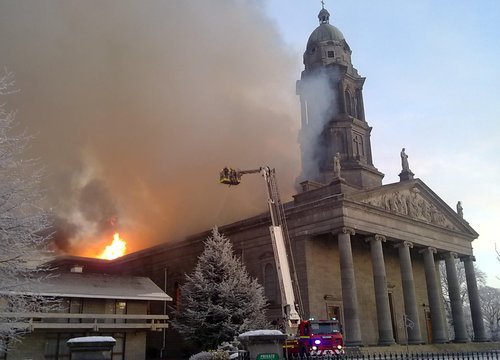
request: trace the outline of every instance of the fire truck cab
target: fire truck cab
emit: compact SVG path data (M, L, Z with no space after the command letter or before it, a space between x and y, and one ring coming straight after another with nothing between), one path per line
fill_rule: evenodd
M335 319L329 320L319 320L311 319L301 321L298 328L297 336L287 340L284 347L285 357L289 356L296 357L297 354L301 356L308 355L334 355L343 354L344 350L343 338L339 321Z

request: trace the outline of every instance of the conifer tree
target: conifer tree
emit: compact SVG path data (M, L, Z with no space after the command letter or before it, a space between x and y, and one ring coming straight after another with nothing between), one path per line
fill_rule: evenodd
M265 317L266 300L264 296L263 288L256 280L250 277L241 261L235 256L229 239L221 235L215 227L211 235L207 238L204 249L193 272L186 276L186 282L181 288L181 305L173 322L174 327L189 341L202 349L214 349L224 341L231 341L239 334L250 330L263 329L268 327Z

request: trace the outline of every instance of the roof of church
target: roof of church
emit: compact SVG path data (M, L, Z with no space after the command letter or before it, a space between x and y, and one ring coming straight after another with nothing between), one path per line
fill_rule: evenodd
M334 26L330 24L326 23L322 23L312 32L310 36L308 41L308 45L313 42L334 41L340 41L344 40L344 36L340 30Z

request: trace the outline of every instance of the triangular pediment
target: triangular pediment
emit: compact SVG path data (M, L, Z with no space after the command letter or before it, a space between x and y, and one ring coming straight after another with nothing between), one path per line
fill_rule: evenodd
M351 200L369 205L386 211L395 214L442 227L459 232L465 232L477 238L478 235L468 224L465 220L461 217L419 179L414 180L385 185L379 188L355 193L347 197Z

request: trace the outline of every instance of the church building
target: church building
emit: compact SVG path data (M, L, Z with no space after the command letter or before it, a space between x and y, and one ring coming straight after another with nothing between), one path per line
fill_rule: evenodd
M371 130L364 111L363 88L365 78L361 76L351 62L351 50L341 31L330 23L330 13L324 8L318 13L319 25L310 35L304 54L304 69L296 85L301 107L301 127L299 137L302 160L302 172L298 175L301 189L284 208L305 318L314 317L320 319L335 317L341 320L346 346L355 346L434 343L480 341L486 340L473 262L472 242L479 236L458 211L451 208L420 179L416 178L410 168L405 150L401 150L401 169L399 183L382 184L383 175L375 166L372 159ZM179 290L185 274L192 271L203 248L207 232L137 252L116 260L114 265L136 275L147 276L174 298L174 306L179 306ZM269 314L270 320L281 317L280 296L269 229L271 222L268 212L218 228L220 232L231 239L233 247L251 275L258 278L270 303ZM464 310L460 297L456 265L457 258L464 262L474 335L471 340L467 334ZM454 338L450 339L444 308L438 266L441 261L445 262L453 318Z

